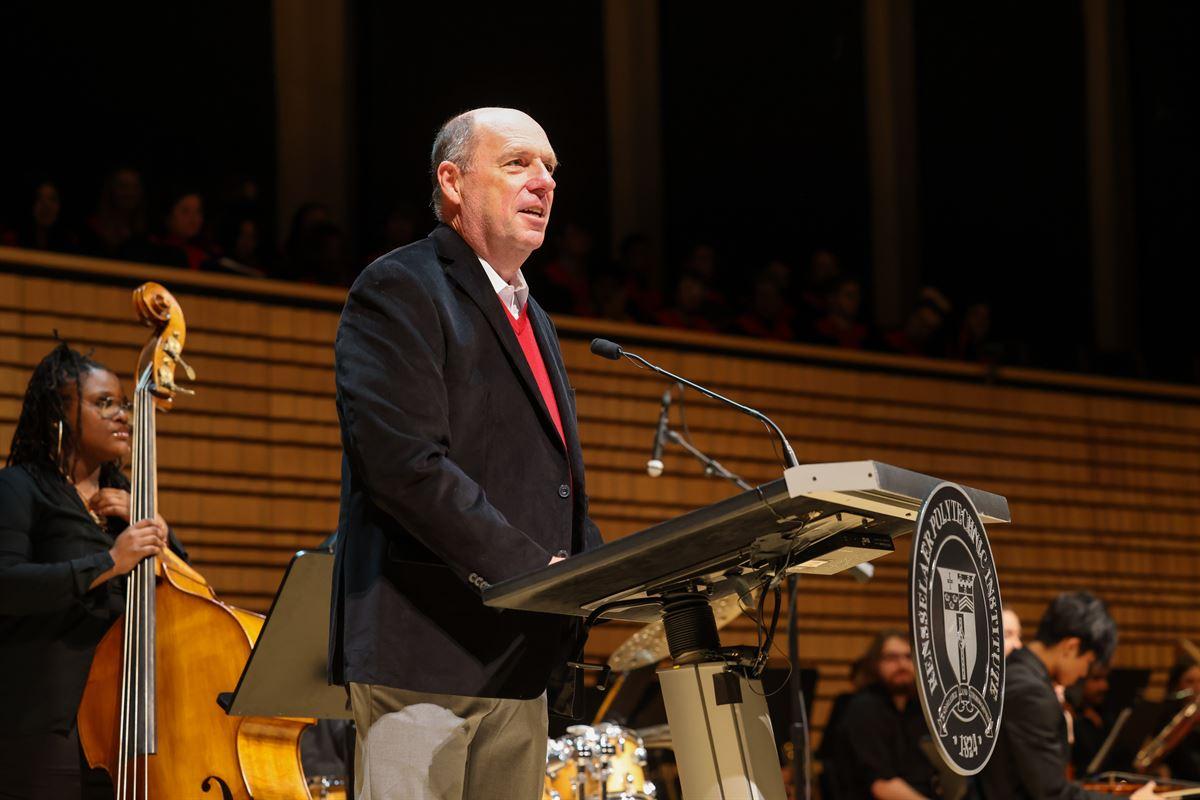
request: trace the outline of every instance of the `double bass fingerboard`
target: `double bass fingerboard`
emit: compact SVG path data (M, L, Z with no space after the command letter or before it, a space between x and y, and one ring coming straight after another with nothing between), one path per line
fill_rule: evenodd
M129 575L126 592L122 691L119 735L123 762L136 772L137 757L156 753L155 583L156 579L155 557L148 557L136 566ZM151 367L147 366L138 382L134 398L132 445L131 498L131 524L155 517L157 510L155 403L152 391ZM126 780L136 785L138 778L134 775L118 775L117 795L121 798Z

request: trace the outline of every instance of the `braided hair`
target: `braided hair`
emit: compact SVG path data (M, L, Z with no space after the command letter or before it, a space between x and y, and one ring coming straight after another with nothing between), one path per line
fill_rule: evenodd
M76 457L74 444L82 425L82 377L92 371L109 371L104 365L60 342L34 369L29 381L7 459L7 466L22 466L41 483L66 484ZM120 486L126 484L117 461L102 465L99 482L101 486ZM67 397L73 391L76 400L74 419L67 419Z

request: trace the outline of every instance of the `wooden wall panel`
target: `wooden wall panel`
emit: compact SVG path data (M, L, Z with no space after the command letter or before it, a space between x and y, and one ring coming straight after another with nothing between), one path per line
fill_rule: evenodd
M1005 601L1017 607L1029 635L1048 599L1063 589L1090 588L1107 599L1122 629L1117 665L1154 668L1157 689L1182 637L1200 639L1193 591L1200 564L1200 390L1180 387L896 357L692 334L589 320L560 319L564 354L577 395L593 515L610 541L732 493L732 487L704 477L689 458L668 450L665 476L651 480L643 470L664 384L651 374L589 355L589 336L602 334L626 343L647 357L767 412L788 432L802 462L874 458L999 492L1009 497L1015 523L990 529ZM134 359L148 332L133 321L128 290L145 279L159 279L178 296L189 319L187 358L198 371L197 396L180 398L177 410L159 420L161 507L224 600L265 611L291 553L322 541L336 525L341 453L333 396L332 347L342 296L337 290L0 249L0 451L6 451L30 369L54 345L54 331L116 369L128 385ZM845 690L847 667L881 627L905 627L908 542L900 539L896 554L878 562L875 580L861 585L843 576L804 579L799 600L802 660L821 670L815 718L819 732L833 695ZM768 481L781 473L769 439L758 423L689 393L684 410L695 443L752 481ZM587 649L603 658L634 630L627 624L598 627ZM755 627L743 617L727 629L728 642L752 643Z

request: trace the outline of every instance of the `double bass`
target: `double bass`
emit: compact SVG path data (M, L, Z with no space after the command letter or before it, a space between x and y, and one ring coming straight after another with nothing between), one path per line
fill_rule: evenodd
M217 705L217 694L234 689L263 623L262 616L222 603L202 575L166 549L159 555L145 559L127 576L125 612L108 631L96 649L77 719L81 745L89 766L106 770L112 779L117 800L217 797L223 800L310 800L299 755L300 734L314 719L230 717ZM134 291L134 307L140 319L155 330L138 358L133 413L130 522L153 518L157 512L156 411L169 411L178 392L191 393L175 384L177 367L194 380L194 373L181 357L187 331L182 310L173 296L159 284L147 282Z

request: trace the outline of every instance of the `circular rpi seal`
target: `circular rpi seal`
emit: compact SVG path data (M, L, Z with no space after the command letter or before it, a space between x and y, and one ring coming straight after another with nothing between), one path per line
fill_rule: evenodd
M942 482L927 497L919 515L910 562L910 621L919 696L930 734L947 766L964 777L976 774L988 763L999 735L1003 705L1005 679L1003 641L1002 603L990 546L976 508L960 486Z

